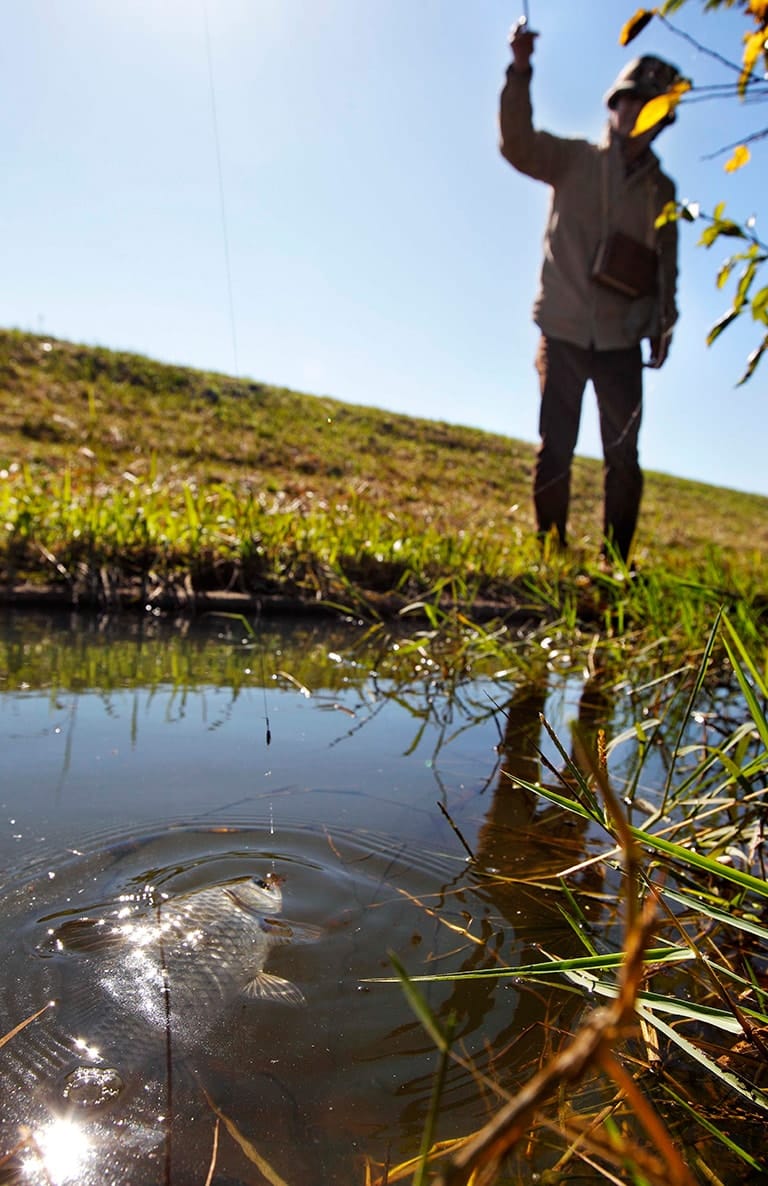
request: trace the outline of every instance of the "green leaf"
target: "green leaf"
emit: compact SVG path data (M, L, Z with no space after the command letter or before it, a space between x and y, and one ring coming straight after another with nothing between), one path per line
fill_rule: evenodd
M761 289L753 296L751 304L751 310L754 320L768 324L768 285Z
M642 990L638 994L636 1000L651 1009L674 1016L681 1020L709 1025L721 1032L737 1035L743 1035L743 1027L732 1012L704 1005L672 995L665 995ZM614 983L599 980L590 974L576 970L567 972L567 977L586 991L610 999L616 999L619 994L619 987Z
M711 657L723 612L721 607L710 630L709 636L700 660L696 678L690 690L673 750L676 754L681 746L683 737L708 670ZM672 779L675 767L673 762L669 768L665 785L662 803L659 814L664 816L671 789Z
M768 898L768 882L751 874L740 871L714 858L706 856L636 827L630 827L631 834L638 842L690 867L703 871L709 876L727 881L763 898Z
M765 1163L759 1163L745 1150L714 1124L709 1121L704 1114L699 1111L688 1101L681 1096L666 1082L661 1082L661 1088L703 1128L717 1139L754 1170L761 1171L765 1168Z
M743 238L747 238L742 228L734 222L715 218L712 223L703 230L699 240L699 246L711 247L720 237Z
M757 269L757 264L752 260L747 266L740 277L734 299L734 308L741 312L742 309L748 298L748 294Z
M747 359L747 364L744 372L735 386L740 386L747 382L752 376L763 355L768 349L768 334L762 342L755 350L751 352Z
M768 751L768 722L762 707L768 697L768 689L728 616L724 612L722 619L727 632L722 638L743 695L749 709L750 714L764 746ZM768 770L768 759L765 766Z
M624 961L625 955L620 951L596 956L585 956L559 960L552 958L544 962L507 968L499 967L475 969L471 971L447 973L427 973L408 977L391 954L390 958L398 973L397 977L370 977L366 982L381 983L402 983L402 973L411 987L417 983L433 983L492 978L509 978L518 979L543 976L547 977L557 973L589 973L620 967ZM689 947L662 947L645 950L643 959L652 964L686 962L696 958L695 954ZM439 1031L439 1025L424 1001L426 1009ZM437 1044L433 1031L428 1030Z
M732 308L711 327L706 339L706 344L710 347L720 335L739 315L740 310Z
M736 262L735 256L724 262L717 274L716 285L718 289L722 289L725 285L731 274Z
M693 221L693 219L687 211L687 207L680 207L673 201L666 203L661 212L657 217L654 224L655 228L659 229L671 222L677 221L681 217L689 221Z

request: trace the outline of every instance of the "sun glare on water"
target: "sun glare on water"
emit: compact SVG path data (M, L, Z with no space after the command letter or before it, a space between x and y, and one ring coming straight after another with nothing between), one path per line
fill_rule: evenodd
M42 1172L45 1181L57 1186L79 1181L87 1165L92 1149L91 1143L75 1120L57 1118L31 1133L31 1154L25 1168L30 1177L39 1177Z

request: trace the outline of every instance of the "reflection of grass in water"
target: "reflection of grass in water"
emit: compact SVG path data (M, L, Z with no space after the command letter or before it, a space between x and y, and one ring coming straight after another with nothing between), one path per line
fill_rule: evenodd
M507 1099L483 1129L450 1146L432 1143L439 1126L439 1100L433 1100L419 1159L388 1170L376 1183L410 1180L418 1186L436 1162L444 1163L435 1186L466 1186L471 1182L528 1180L530 1165L553 1131L560 1134L561 1150L539 1180L556 1182L589 1171L607 1180L690 1186L698 1180L722 1183L715 1165L724 1161L732 1174L768 1173L761 1146L768 1097L760 1085L768 1070L768 993L765 988L768 930L764 920L768 889L761 849L768 763L768 687L730 621L725 617L714 628L671 755L669 775L656 809L638 826L629 822L638 809L630 797L620 805L608 780L602 741L595 757L582 750L578 763L560 746L565 765L562 795L533 783L517 782L603 829L610 843L603 858L611 864L623 853L626 925L623 951L599 953L584 927L578 892L559 882L566 893L565 911L586 949L583 959L561 960L552 955L537 966L411 978L395 963L405 993L437 1046L442 1066L446 1057L460 1058L414 982L491 976L552 982L564 977L574 992L600 997L609 1003L586 1014L579 1028L512 1099ZM749 721L714 743L701 744L693 755L681 742L719 632L750 713ZM603 1077L598 1102L580 1109L575 1085L597 1074ZM500 1168L527 1133L529 1146L519 1180ZM483 1090L505 1094L476 1067L472 1071Z
M255 631L227 620L224 615L208 615L197 625L117 618L94 627L92 619L83 618L81 629L64 628L59 617L27 612L9 617L0 635L0 669L3 673L3 692L12 692L27 688L50 689L51 693L94 690L104 695L114 690L176 688L181 692L213 687L231 689L235 695L246 686L260 686L263 674L273 683L277 668L284 667L303 685L333 689L361 684L367 677L366 671L328 656L348 651L355 638L345 626L327 622L320 626L307 622L289 631L273 629L268 622L260 621Z

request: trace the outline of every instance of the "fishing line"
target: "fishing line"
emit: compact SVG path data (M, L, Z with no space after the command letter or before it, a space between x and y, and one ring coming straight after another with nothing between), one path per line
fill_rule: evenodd
M161 922L161 898L158 898L155 905L159 942L164 1013L166 1089L165 1144L164 1153L164 1186L171 1186L172 1181L173 1143L173 1075L172 1026L169 970L167 962Z
M202 0L202 10L209 83L209 92L216 157L220 212L231 337L232 343L235 376L239 378L238 346L234 310L234 302L225 193L217 108L211 43L206 0Z
M210 105L215 149L222 237L230 328L234 366L234 375L236 379L240 378L234 295L233 289L226 200L220 138L212 48L206 0L201 0L201 4L208 75ZM259 637L259 652L266 732L265 737L266 747L271 744L271 729L268 711L263 643ZM260 637L261 633L261 607L259 603L257 620Z
M259 602L257 608L257 621L259 645L258 649L260 666L260 674L263 696L264 716L266 731L265 740L267 748L271 743L271 730L268 710L267 691L266 670L264 653L265 649L262 632L262 626L261 603ZM271 799L270 801L270 813L271 811Z

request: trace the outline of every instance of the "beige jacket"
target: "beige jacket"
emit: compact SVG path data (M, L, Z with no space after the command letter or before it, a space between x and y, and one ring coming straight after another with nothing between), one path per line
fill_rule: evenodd
M654 153L649 148L628 175L620 143L609 128L601 144L559 137L534 129L530 96L530 74L518 73L510 66L500 100L500 146L503 157L519 171L552 186L552 197L544 241L544 253L539 290L534 303L534 319L545 335L601 350L627 347L671 329L676 320L677 228L675 221L656 231L654 221L665 205L675 199L675 184L664 174ZM600 241L610 230L620 230L657 248L659 259L659 290L656 296L634 299L604 288L590 279Z

